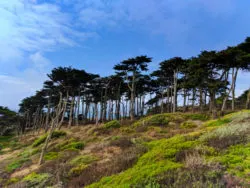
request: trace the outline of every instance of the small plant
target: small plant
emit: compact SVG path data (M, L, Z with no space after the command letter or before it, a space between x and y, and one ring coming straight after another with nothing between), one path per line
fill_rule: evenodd
M205 121L209 119L209 116L205 114L189 114L187 115L186 115L188 119L194 120L198 120Z
M88 165L97 160L99 160L95 157L90 155L81 155L83 156L78 156L71 160L70 163L71 165L76 166L72 168L69 173L69 176L76 176L80 174L84 169L88 167Z
M27 183L28 185L28 187L35 187L40 188L48 186L48 182L50 177L50 175L46 173L40 174L38 174L34 172L30 174L25 177L24 177L22 181Z
M75 141L71 142L61 148L64 150L67 149L71 150L69 149L75 150L73 149L80 150L84 149L85 145L85 143L80 141Z
M104 124L104 128L106 129L119 128L120 128L120 124L119 121L115 120L108 122Z
M25 157L23 158L18 159L7 165L6 170L7 172L11 172L19 168L26 162L30 160L30 159Z
M47 138L48 134L45 134L41 136L37 139L36 139L32 145L33 147L37 147L38 146L45 142L46 138ZM52 134L51 139L52 137L52 139L61 137L66 135L66 132L62 131L54 131Z
M180 127L183 129L187 129L196 128L197 126L194 122L188 121L184 122L183 122Z
M97 158L93 156L89 155L81 155L83 156L78 156L71 160L70 163L71 165L75 165L84 164L86 165L91 163L97 160Z
M79 164L78 166L72 168L72 170L71 168L69 172L69 176L77 176L81 174L83 170L87 168L89 166L84 164Z
M60 155L56 152L49 152L45 154L44 159L45 160L53 160L58 158L59 156Z
M154 126L161 126L168 125L169 121L169 120L164 114L160 114L158 115L152 116L149 120L147 124Z
M10 178L6 183L6 185L9 185L17 183L17 182L21 180L17 178Z
M136 131L130 127L122 127L121 126L120 131L124 133L129 133L127 134L132 133Z

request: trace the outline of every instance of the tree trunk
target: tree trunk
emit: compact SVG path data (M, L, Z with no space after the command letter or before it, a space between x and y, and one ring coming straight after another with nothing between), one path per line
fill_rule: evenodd
M231 77L233 77L232 83L233 85L232 92L232 111L236 110L235 109L235 93L236 83L238 71L238 67L235 72L235 75Z
M44 145L42 148L41 154L39 159L39 163L37 164L41 165L43 162L43 157L45 154L46 150L48 146L48 144L51 138L56 126L56 122L59 121L56 119L59 119L60 115L63 111L62 107L61 109L62 98L62 94L60 92L60 100L58 105L57 108L55 116L52 120L51 123L51 127L47 137L46 138Z
M73 119L73 111L74 107L75 97L72 97L71 101L70 110L69 118L68 127L69 129L72 125Z
M79 126L79 120L80 106L80 91L78 94L77 101L77 105L76 118L76 125Z
M45 126L45 132L47 132L49 125L49 119L51 108L50 107L51 99L51 95L49 95L47 107L46 121Z
M186 110L186 90L184 88L183 93L183 111L185 114Z
M213 91L211 92L210 93L210 109L212 113L212 118L215 119L216 117L217 112L216 111L216 107L215 96L215 92Z
M98 125L99 118L98 115L98 103L95 103L95 124Z
M246 108L247 109L249 109L250 107L250 88L247 95Z
M174 72L174 89L173 104L173 112L175 113L177 109L177 79L178 75L176 69Z
M223 102L221 110L222 115L224 114L225 106L226 108L226 103L231 92L232 92L234 86L233 82L234 84L235 71L233 67L232 72L232 81L231 86L223 101Z

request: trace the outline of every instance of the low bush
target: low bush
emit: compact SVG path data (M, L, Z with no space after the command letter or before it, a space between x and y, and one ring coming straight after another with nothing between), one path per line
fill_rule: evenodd
M78 156L72 159L70 162L71 165L75 165L82 164L87 165L97 160L98 160L98 158L94 156L90 155L81 155L79 156Z
M240 124L238 123L233 125L221 127L211 132L205 134L200 137L201 142L205 142L210 146L221 149L226 148L231 145L235 145L237 144L244 143L249 139L250 131L250 124L248 123L242 123Z
M46 138L47 138L48 134L45 134L41 136L37 139L36 139L32 145L34 147L36 147L40 145L45 142ZM66 135L66 132L62 131L54 131L52 134L51 138L53 139L54 138L58 138Z
M14 184L20 181L20 179L18 178L10 178L6 183L6 185L9 185Z
M212 120L205 124L208 126L212 126L210 127L215 126L221 126L225 124L229 123L233 120L226 118L222 119L214 120Z
M79 176L83 171L85 169L89 166L84 164L80 164L76 166L72 168L71 168L68 175L71 177Z
M26 157L21 157L23 158L18 158L16 159L12 162L6 166L6 171L8 172L12 172L17 169L21 167L22 167L23 164L29 161L30 161L30 159Z
M24 177L22 181L27 183L27 187L31 187L42 188L49 186L48 182L49 184L50 175L46 173L40 174L38 174L34 172L30 174L25 177Z
M110 141L109 145L112 146L116 146L122 148L127 148L133 146L133 143L130 138L124 137L120 137L122 138L119 138L115 140Z
M180 127L180 128L185 129L189 129L196 128L197 127L197 123L196 125L195 123L190 121L185 121L187 122L183 122Z
M187 114L186 116L188 119L195 120L207 121L209 118L209 116L205 114Z
M59 157L59 153L57 152L49 152L44 155L44 160L53 160L58 158Z
M162 188L173 187L173 188L178 187L183 187L183 186L187 188L200 187L198 188L216 187L221 188L225 187L222 174L220 170L216 171L211 170L208 168L203 168L189 169L182 168L178 169L175 169L165 172L158 177L158 183Z
M119 128L120 128L120 124L119 121L115 120L111 121L110 121L104 124L104 128L106 129Z
M127 134L132 133L136 131L130 127L121 127L120 130L122 133L129 133Z
M174 161L176 153L184 149L188 149L197 145L197 141L191 141L187 140L185 136L178 135L173 137L169 139L163 139L154 141L147 143L148 148L149 148L148 152L141 156L135 164L130 168L118 174L111 176L102 178L100 181L89 186L90 187L132 187L135 185L147 182L148 179L154 180L159 175L169 170L180 168L184 165Z
M247 182L250 182L250 175L249 177L250 170L249 172L250 166L249 158L250 154L250 143L249 143L245 145L243 144L232 146L224 153L221 153L217 158L216 156L215 160L225 165L227 172L233 176L235 176L243 179Z
M75 141L71 142L61 148L64 150L66 149L70 149L74 150L75 149L80 150L84 149L85 145L85 143L80 141Z
M145 147L141 146L135 146L137 147L132 147L124 150L123 153L113 156L112 160L102 163L103 164L94 163L90 165L86 168L84 168L80 175L80 176L73 178L69 183L70 186L75 187L83 187L92 183L98 181L103 177L112 175L113 174L119 173L133 166L136 162L138 158L141 154L146 152L146 151Z

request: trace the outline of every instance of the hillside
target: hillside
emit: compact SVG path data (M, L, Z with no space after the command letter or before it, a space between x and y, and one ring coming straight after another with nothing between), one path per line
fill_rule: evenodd
M88 187L93 188L106 187L110 188L123 187L184 187L225 187L250 187L250 111L245 110L227 115L217 120L210 120L207 116L200 114L186 114L180 113L155 115L142 118L132 124L124 122L113 121L102 125L75 126L70 129L63 128L59 131L55 131L44 158L45 162L40 166L38 164L40 152L47 135L43 132L30 132L20 138L12 136L0 136L0 187Z

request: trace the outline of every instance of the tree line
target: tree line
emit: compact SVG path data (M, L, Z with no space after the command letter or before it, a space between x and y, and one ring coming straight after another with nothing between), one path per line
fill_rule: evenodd
M99 123L115 119L119 120L128 119L133 120L146 114L161 113L173 113L178 111L187 112L195 112L210 113L215 118L220 111L223 114L226 110L230 109L234 111L238 102L235 95L236 83L239 71L250 71L250 36L245 41L235 46L229 47L220 51L203 51L195 57L186 59L179 57L174 57L160 63L158 70L148 73L148 64L152 62L152 58L145 55L127 59L114 66L115 74L105 77L70 67L58 67L53 69L48 75L48 80L45 81L41 90L37 91L35 95L21 100L19 112L23 118L22 130L29 129L38 129L42 128L48 131L51 127L55 127L59 129L64 125L70 126L88 123ZM243 102L245 107L249 107L249 94L246 94Z

